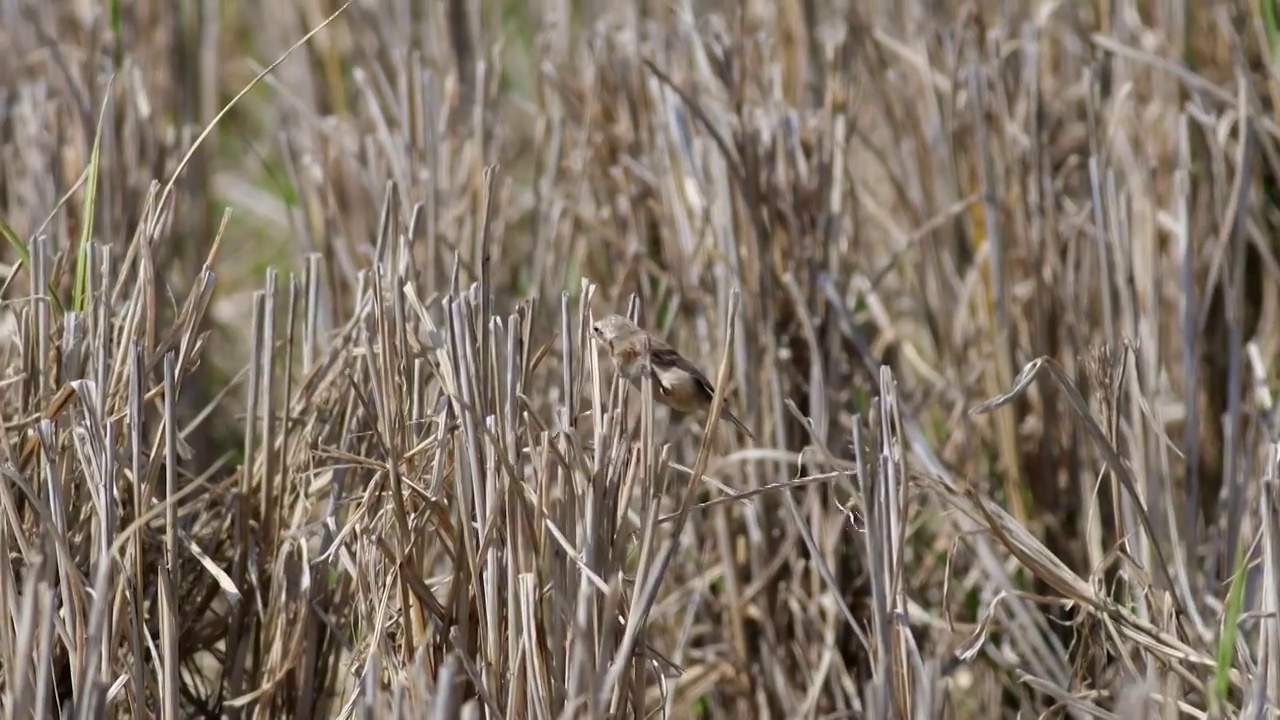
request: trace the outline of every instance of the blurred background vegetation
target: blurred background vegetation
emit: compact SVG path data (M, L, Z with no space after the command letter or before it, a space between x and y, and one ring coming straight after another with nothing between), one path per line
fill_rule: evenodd
M1276 717L1280 710L1280 505L1272 390L1280 348L1277 12L1270 0L880 1L355 0L305 43L287 52L342 7L337 1L0 0L0 342L1 482L0 700L8 717L510 717ZM590 316L623 311L635 300L644 321L714 375L728 362L727 400L761 438L751 446L722 432L704 449L691 421L648 411L638 390L625 396L585 335Z

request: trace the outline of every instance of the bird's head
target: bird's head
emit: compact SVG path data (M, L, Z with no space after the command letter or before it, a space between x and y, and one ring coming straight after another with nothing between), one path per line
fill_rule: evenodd
M626 339L638 334L642 331L632 322L624 316L613 314L596 321L592 326L592 334L600 341L611 346L615 342Z

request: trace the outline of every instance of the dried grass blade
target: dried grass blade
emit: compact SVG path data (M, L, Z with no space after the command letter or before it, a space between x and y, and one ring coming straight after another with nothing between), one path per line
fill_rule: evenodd
M1178 604L1182 604L1176 593L1180 585L1174 582L1171 572L1171 567L1166 560L1157 535L1152 526L1142 495L1138 491L1128 466L1108 440L1106 434L1089 412L1087 405L1078 392L1053 359L1046 355L1029 362L1015 379L1013 388L1008 392L972 407L969 411L970 415L986 414L1006 405L1024 393L1031 384L1037 380L1042 373L1046 373L1063 392L1077 416L1136 507L1135 513L1150 541L1156 559L1157 571Z

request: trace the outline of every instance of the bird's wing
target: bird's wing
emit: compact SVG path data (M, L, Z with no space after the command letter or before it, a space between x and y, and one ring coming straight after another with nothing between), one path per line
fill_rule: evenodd
M665 345L661 347L655 344L651 344L650 351L650 361L653 366L664 365L670 367L675 367L685 370L698 384L708 398L714 396L714 388L710 382L698 368L672 348ZM662 383L655 383L660 387ZM665 393L667 388L662 388Z

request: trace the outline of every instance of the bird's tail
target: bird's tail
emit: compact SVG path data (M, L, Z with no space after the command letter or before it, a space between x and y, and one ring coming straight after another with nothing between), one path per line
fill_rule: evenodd
M740 420L731 412L726 409L722 409L722 415L743 432L753 443L757 440L753 432Z

